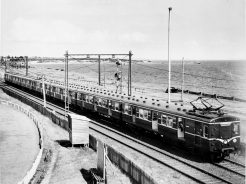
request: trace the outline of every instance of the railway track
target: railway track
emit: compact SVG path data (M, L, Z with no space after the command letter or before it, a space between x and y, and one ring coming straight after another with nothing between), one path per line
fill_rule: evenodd
M215 165L231 172L241 176L245 178L245 165L239 163L226 159L220 162L221 163L216 163Z
M214 174L211 170L203 168L202 164L198 164L190 162L185 159L169 153L156 147L141 141L123 133L106 126L98 123L94 121L91 121L90 129L99 133L111 139L140 153L152 159L158 163L166 166L174 170L199 183L231 183L229 184L235 183L235 181L244 181L246 176L242 174L243 170L238 171L237 169L232 167L228 168L226 164L222 163L214 164L218 170L221 169L224 171L230 172L236 175L231 178L231 179L224 176ZM2 86L2 88L8 88L8 89L21 94L27 98L31 98L35 103L42 104L40 98L30 95L30 94L9 86ZM51 110L55 110L58 114L64 115L64 109L56 105L47 102L47 107ZM235 180L234 177L239 177L242 179L237 179ZM244 170L245 172L245 165Z

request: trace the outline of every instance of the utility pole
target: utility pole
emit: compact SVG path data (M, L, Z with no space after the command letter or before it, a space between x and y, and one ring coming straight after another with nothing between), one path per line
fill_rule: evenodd
M183 95L184 81L184 56L182 59L182 79L181 92L181 100L183 103Z
M69 96L68 81L68 51L66 51L65 56L65 81L64 86L65 92L64 97L65 95L65 118L66 116L69 111Z
M105 64L103 65L104 73L104 88L105 86L105 79L106 81L105 76Z
M7 71L7 58L5 58L5 74Z
M26 76L28 76L28 57L26 56L24 56L26 65Z
M42 75L42 84L43 92L43 96L44 104L43 105L45 109L46 107L46 97L45 88L44 79L44 75Z
M100 60L100 55L98 55L98 81L99 87L101 84L101 73Z
M132 93L131 88L131 65L132 55L133 55L131 51L129 51L129 61L128 76L128 96L131 96Z
M170 105L170 94L171 92L170 93L171 85L171 66L170 55L169 51L170 53L169 45L170 47L170 13L172 9L172 7L169 7L168 10L169 10L168 23L168 62L169 66L168 81L168 102Z

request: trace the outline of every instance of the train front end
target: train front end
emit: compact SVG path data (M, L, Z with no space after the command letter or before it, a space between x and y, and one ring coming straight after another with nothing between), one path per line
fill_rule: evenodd
M227 115L225 116L214 119L211 123L211 133L210 148L210 152L217 156L218 157L223 158L227 156L229 156L230 153L238 151L240 147L240 122L239 118L232 116Z

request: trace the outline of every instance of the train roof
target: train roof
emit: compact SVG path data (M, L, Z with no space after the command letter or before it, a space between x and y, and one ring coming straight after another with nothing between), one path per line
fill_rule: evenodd
M172 102L169 104L165 101L161 100L157 98L146 97L141 95L137 95L129 96L127 94L117 93L111 90L106 89L102 88L83 86L77 84L71 83L73 84L69 84L69 90L99 97L100 98L109 99L120 102L124 102L129 104L133 104L139 107L146 109L150 109L155 110L159 112L164 112L168 114L177 116L184 117L198 121L207 122L227 121L229 118L231 122L232 121L240 121L237 117L221 113L214 112L198 111L193 109L191 105L185 104L181 102ZM64 89L64 83L56 80L52 80L50 81L45 81L46 84L51 85ZM21 76L17 74L13 74L9 73L12 75L30 80L41 81L34 78L30 78L25 76Z

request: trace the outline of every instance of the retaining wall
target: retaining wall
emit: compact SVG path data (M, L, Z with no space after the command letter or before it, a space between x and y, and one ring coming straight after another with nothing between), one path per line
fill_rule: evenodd
M31 180L36 172L38 166L41 160L41 159L43 152L43 135L41 126L42 126L40 122L34 114L23 107L17 104L10 102L11 101L0 100L0 104L4 104L10 106L15 109L18 110L23 113L27 115L35 124L38 130L39 134L39 145L40 149L38 154L35 160L32 165L31 169L27 172L25 176L22 180L17 183L20 184L28 184Z
M122 154L113 149L112 147L106 144L108 157L111 161L113 163L117 166L130 178L135 182L133 183L142 184L157 184L157 182L150 176L145 172L138 166L131 161ZM10 91L3 89L6 93L19 99L23 102L31 106L38 111L49 118L50 119L56 124L68 131L68 119L63 116L49 110L41 105L37 104L31 100L22 97L17 94ZM89 137L89 141L90 147L96 151L97 149L97 140L94 136L90 135Z

